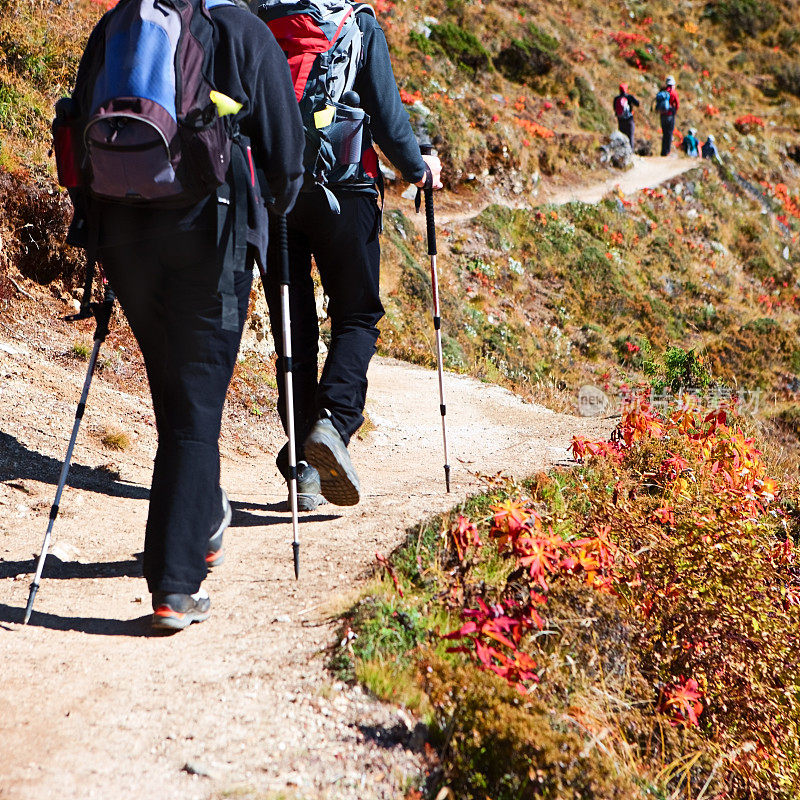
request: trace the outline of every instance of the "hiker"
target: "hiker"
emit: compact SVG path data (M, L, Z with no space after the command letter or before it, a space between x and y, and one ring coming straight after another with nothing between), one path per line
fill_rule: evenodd
M697 137L697 132L695 128L689 128L687 133L683 138L681 144L682 149L686 155L695 158L699 156L699 141Z
M382 181L373 139L406 180L420 187L441 188L439 158L422 155L397 89L385 36L370 7L337 0L303 0L299 2L262 2L256 12L269 25L289 60L307 131L305 183L287 220L290 275L291 336L293 352L294 418L297 432L298 508L312 511L323 499L338 505L355 505L361 497L359 480L347 449L350 439L362 424L367 388L367 371L379 333L377 325L384 313L379 291L380 235L382 224ZM318 350L319 330L311 268L312 255L328 301L331 337L323 371L318 379ZM321 127L333 131L340 113L346 128L364 114L360 147L349 140L349 153L331 153L316 131ZM307 49L318 52L328 49L350 53L327 74L318 61L307 71L299 71L300 63L308 64ZM271 319L279 320L280 306L278 275L267 272L266 287ZM286 414L282 359L278 360L279 412L286 428ZM277 454L276 465L288 481L288 444ZM282 335L279 325L272 324L277 352L282 352ZM311 41L311 31L319 31L323 40ZM323 32L329 23L332 46ZM330 106L328 97L338 102Z
M88 228L85 243L89 263L95 250L141 349L150 386L158 436L145 537L143 570L152 598L152 627L173 632L210 616L210 599L202 584L208 569L222 562L222 535L231 519L231 506L220 484L219 439L223 406L237 355L248 306L254 258L264 267L267 229L264 193L270 192L277 214L289 210L301 185L303 129L285 57L272 36L248 10L226 0L191 1L181 12L143 0L128 0L104 15L90 36L79 67L73 98L79 132L86 130L87 210L72 226ZM230 144L229 165L214 179L204 170L172 165L150 121L137 124L132 112L157 115L168 109L173 125L194 86L201 114L192 118L198 127L207 124ZM213 168L226 164L226 146L211 144L207 152ZM177 57L192 30L193 60ZM144 129L159 148L137 141ZM181 159L188 159L188 146L181 145ZM125 63L136 63L136 70L125 72ZM124 152L111 152L118 140Z
M619 84L619 94L613 99L613 106L615 114L617 118L619 131L629 138L632 152L634 149L634 135L635 127L633 111L633 107L639 107L640 103L633 95L629 93L627 83L623 82Z
M660 115L662 138L661 156L668 156L671 150L676 114L679 107L679 102L675 87L675 78L669 74L666 79L664 85L656 95L654 102L655 109Z
M701 150L702 159L714 159L718 164L722 164L721 158L715 143L715 137L711 134L709 134L705 143L703 143Z

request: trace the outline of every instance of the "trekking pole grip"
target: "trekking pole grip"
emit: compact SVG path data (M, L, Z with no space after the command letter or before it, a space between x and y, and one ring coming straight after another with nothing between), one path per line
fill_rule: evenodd
M281 213L278 217L278 245L280 256L280 283L284 285L288 285L290 280L289 269L288 238L286 215Z
M437 250L435 224L435 217L433 195L433 190L432 186L426 186L423 190L425 201L425 207L427 234L428 250L428 255L437 255ZM434 149L432 145L428 144L420 144L420 150L422 155L430 155L434 154Z

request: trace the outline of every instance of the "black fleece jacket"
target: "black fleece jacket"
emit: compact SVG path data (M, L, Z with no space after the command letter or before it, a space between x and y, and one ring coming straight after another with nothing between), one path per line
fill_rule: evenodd
M408 114L403 105L396 82L384 33L376 19L367 13L360 13L357 18L359 27L363 34L363 64L354 83L354 90L360 95L362 107L370 117L369 128L372 138L386 156L409 183L416 183L425 176L425 166L420 154L419 145L412 129Z
M270 31L247 10L236 5L222 4L210 11L216 26L213 81L217 90L243 104L238 119L241 132L249 139L256 168L264 179L263 191L270 194L276 211L285 212L291 209L302 182L304 138L302 123L286 59ZM107 14L100 21L91 34L79 67L73 97L83 118L90 112L92 86L89 79L94 55L104 47L104 33ZM207 204L208 200L186 211L184 227L192 227L200 216L200 207Z

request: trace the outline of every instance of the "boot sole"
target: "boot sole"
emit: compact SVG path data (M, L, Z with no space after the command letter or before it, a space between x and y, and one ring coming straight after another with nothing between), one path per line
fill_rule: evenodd
M305 454L308 461L318 472L320 477L321 493L325 499L335 505L342 506L350 506L358 504L360 500L360 491L357 477L353 468L341 464L330 447L322 441L311 439L307 439L304 445Z
M176 631L182 630L188 627L193 623L205 621L210 615L210 611L204 612L177 614L161 615L154 611L151 626L154 630Z
M319 493L298 493L297 498L298 512L307 512L316 510L321 505L325 505L328 501ZM285 509L291 512L291 497L287 498Z

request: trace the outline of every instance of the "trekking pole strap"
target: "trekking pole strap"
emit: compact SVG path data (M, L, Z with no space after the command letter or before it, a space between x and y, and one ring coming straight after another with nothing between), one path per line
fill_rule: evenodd
M96 321L96 327L94 335L94 340L98 342L104 342L109 332L111 318L113 311L113 307L115 300L115 295L111 287L107 283L103 302L99 303L92 303L91 309Z
M90 260L87 259L86 272L81 305L82 309L88 309L91 302L92 289L94 276L95 264L94 259Z

